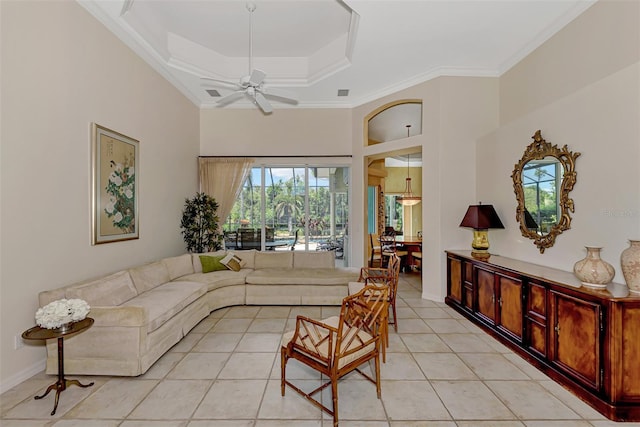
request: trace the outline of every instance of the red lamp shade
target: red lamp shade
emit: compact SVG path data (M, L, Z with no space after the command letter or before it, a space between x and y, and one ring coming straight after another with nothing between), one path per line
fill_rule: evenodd
M476 205L470 205L459 227L467 227L475 229L490 229L488 228L504 229L504 226L501 221L492 205L485 205L480 204Z

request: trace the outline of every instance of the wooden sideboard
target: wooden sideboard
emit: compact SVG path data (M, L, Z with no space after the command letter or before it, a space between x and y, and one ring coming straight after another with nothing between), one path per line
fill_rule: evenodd
M451 250L447 252L447 295L445 302L556 381L566 387L609 419L620 421L640 421L640 296L630 296L626 285L611 284L605 289L587 288L571 273L495 255L486 260L473 259L470 251Z

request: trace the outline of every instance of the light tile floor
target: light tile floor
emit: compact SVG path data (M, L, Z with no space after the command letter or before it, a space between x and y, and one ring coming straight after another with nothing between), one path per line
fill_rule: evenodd
M319 319L337 314L339 307L238 306L215 311L198 325L144 375L134 378L98 377L68 377L97 383L89 388L71 387L62 393L56 415L50 416L54 398L53 393L38 402L32 397L42 392L55 378L40 373L0 396L0 425L4 427L206 427L324 427L332 425L330 418L290 389L281 398L279 345L282 333L292 328L298 313ZM390 426L424 427L604 427L618 424L608 420L452 310L444 304L421 299L419 276L402 274L398 299L399 333L390 330L390 346L387 352L387 363L382 365L382 399L376 399L375 387L356 373L349 376L339 384L339 412L341 426L375 427ZM320 382L320 375L293 360L288 363L287 375L304 389L312 389ZM618 423L622 425L638 427L640 423ZM325 402L331 401L328 391L322 397Z

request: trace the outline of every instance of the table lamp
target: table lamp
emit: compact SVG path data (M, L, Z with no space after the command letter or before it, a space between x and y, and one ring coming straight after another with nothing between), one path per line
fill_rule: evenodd
M477 205L470 205L459 227L468 227L473 229L472 256L482 259L489 258L490 255L488 251L489 247L488 232L488 228L505 229L501 221L492 205L483 205L480 203Z

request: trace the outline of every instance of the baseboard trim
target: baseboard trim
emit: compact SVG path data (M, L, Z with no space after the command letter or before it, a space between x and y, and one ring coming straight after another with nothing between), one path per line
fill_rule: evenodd
M45 370L46 364L46 358L43 358L32 365L13 375L7 378L0 383L0 394L4 393L10 389L37 374Z
M422 295L422 299L426 299L431 300L437 302L444 302L444 299L441 294L432 294L423 290Z

